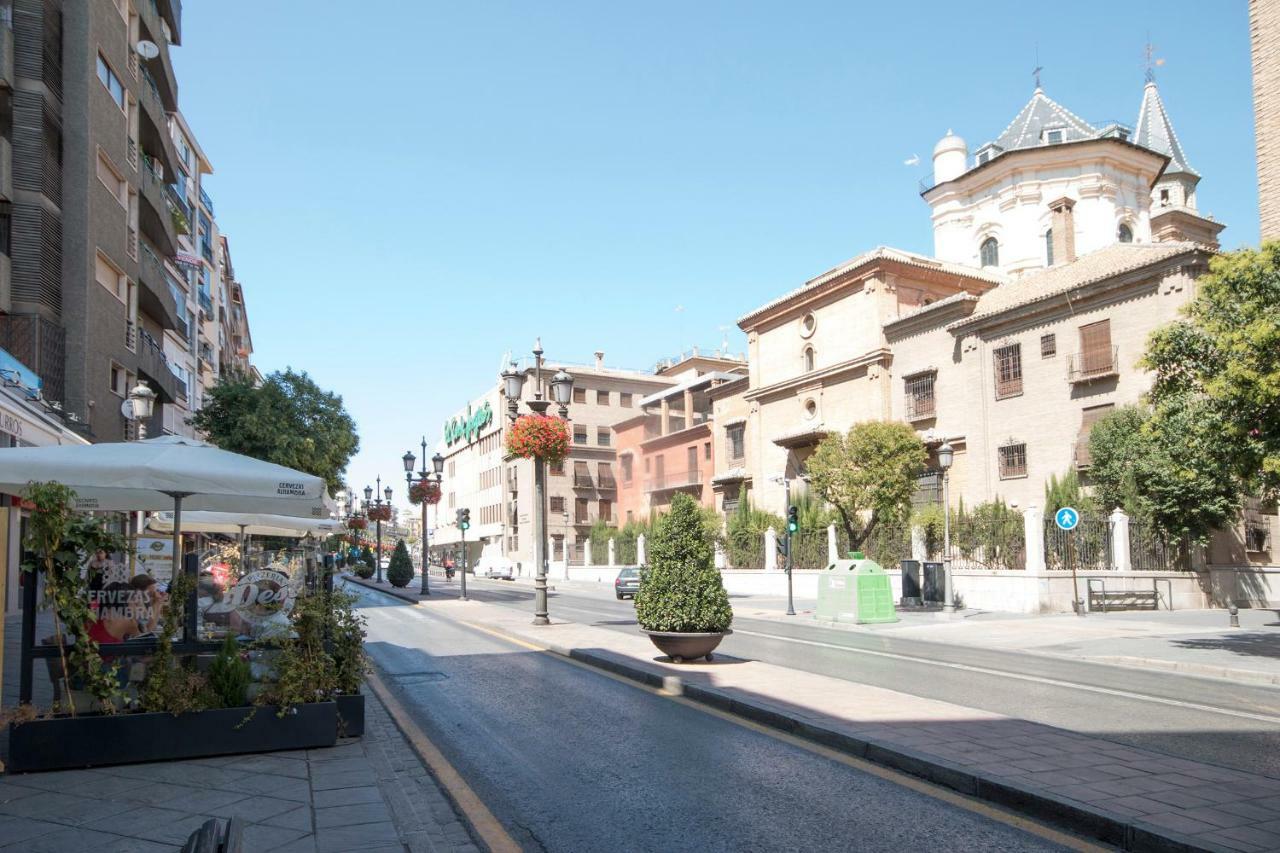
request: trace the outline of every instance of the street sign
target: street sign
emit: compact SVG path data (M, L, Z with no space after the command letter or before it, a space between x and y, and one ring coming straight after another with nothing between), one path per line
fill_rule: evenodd
M1069 507L1061 507L1055 514L1054 519L1057 526L1064 531L1070 531L1077 527L1079 523L1079 514L1076 509Z

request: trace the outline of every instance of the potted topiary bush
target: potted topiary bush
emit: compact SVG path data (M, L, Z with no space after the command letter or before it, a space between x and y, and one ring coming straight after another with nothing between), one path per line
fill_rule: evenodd
M373 552L369 546L365 545L361 551L359 559L355 565L355 574L359 577L366 580L372 578L375 572Z
M398 588L406 587L414 576L413 566L404 540L398 540L387 568L387 580L394 586Z
M635 599L637 620L641 628L661 651L676 663L703 657L711 661L713 651L730 631L733 614L720 574L715 568L713 538L695 501L688 494L678 494L673 498L670 511L659 520L649 548L647 568L642 572L639 590Z

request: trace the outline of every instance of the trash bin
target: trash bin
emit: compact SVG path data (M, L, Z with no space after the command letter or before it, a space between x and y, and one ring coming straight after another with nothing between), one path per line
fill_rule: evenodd
M934 561L923 562L923 577L922 581L923 595L923 601L924 605L942 604L945 596L945 581L944 566L942 562Z
M817 618L840 622L849 622L860 624L889 623L898 621L892 598L890 579L879 564L866 558L862 552L853 552L851 559L839 560L829 565L818 581Z
M912 559L905 559L900 561L901 580L902 588L899 606L908 607L920 607L923 603L923 596L921 570L921 561Z

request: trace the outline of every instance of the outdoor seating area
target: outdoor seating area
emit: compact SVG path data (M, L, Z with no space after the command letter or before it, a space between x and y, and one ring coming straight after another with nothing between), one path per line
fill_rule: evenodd
M0 481L0 491L20 496L30 515L24 524L21 647L17 709L8 714L7 770L19 772L332 745L339 736L359 736L363 727L364 630L348 596L332 587L332 558L326 559L323 545L336 527L323 479L288 468L225 451L195 439L168 437L128 443L10 449Z

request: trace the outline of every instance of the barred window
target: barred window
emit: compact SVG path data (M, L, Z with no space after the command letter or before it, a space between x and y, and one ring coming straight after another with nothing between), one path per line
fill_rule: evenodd
M932 417L935 415L935 373L931 372L904 378L905 394L905 411L907 420L914 420Z
M1020 344L1015 343L999 347L994 352L995 382L995 395L997 399L1018 395L1022 393L1022 372Z
M563 513L565 510L565 498L562 496L551 496L549 499L549 511L555 513Z
M744 459L745 455L745 424L737 424L726 429L726 439L728 446L728 455L730 460L737 461Z
M1041 354L1042 358L1048 358L1056 356L1056 334L1050 333L1041 336L1040 343Z
M1026 447L1025 443L1011 443L998 448L999 458L999 476L1003 479L1027 476L1027 468Z

